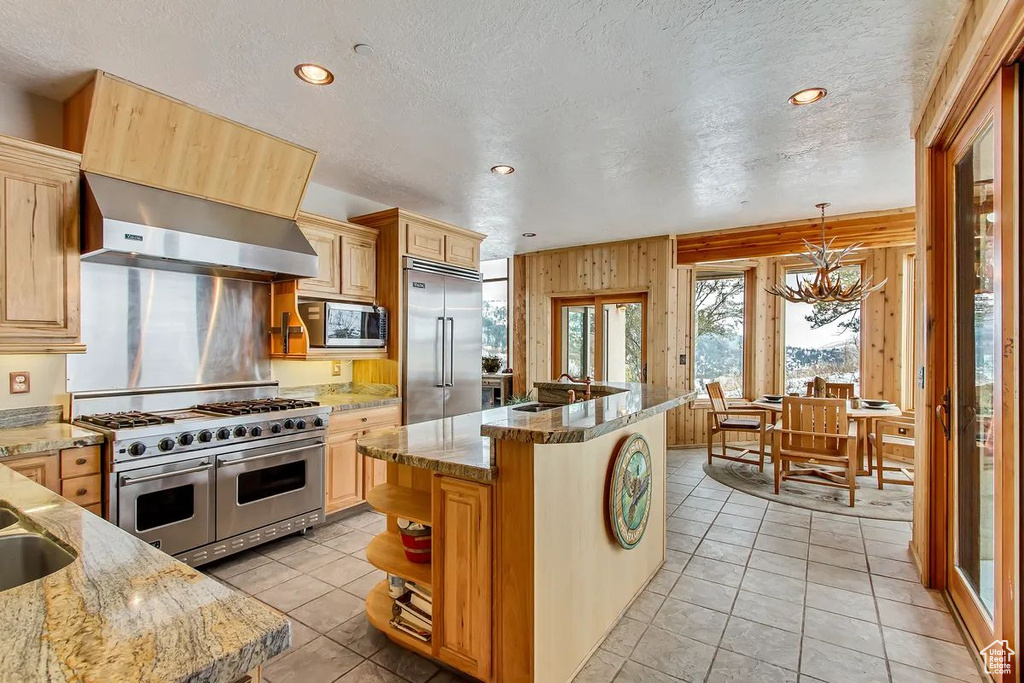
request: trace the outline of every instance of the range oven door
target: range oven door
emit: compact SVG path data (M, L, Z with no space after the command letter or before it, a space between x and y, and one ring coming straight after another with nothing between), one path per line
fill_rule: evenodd
M216 456L216 540L222 540L248 531L322 508L325 500L324 475L325 446L322 438L283 441Z
M213 498L214 493L213 466L210 457L169 464L159 465L119 473L117 477L117 494L118 526L169 554L175 554L210 543L214 540Z

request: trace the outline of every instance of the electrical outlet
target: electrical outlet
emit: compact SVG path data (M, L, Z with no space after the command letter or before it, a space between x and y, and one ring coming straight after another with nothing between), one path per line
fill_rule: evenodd
M687 358L686 354L680 354L679 357L679 364L682 365L686 365L686 358Z
M20 371L18 372L10 372L10 394L16 394L29 393L30 389L30 375L28 372Z
M342 373L342 361L338 360L334 360L332 363L332 369L331 367L332 376L340 376Z

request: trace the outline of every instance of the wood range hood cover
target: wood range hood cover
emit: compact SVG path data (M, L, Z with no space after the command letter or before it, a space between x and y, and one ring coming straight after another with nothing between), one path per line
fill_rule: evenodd
M64 103L64 147L82 154L81 170L285 218L295 218L317 156L316 152L293 144L98 70L94 77Z

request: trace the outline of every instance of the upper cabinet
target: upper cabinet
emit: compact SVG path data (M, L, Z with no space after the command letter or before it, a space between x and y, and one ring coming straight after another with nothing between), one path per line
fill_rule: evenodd
M397 244L402 254L473 269L479 269L479 245L485 239L485 235L397 208L387 210L350 219L352 222L390 231L396 238Z
M84 348L79 341L79 154L0 135L0 292L0 353L81 352Z
M316 158L316 153L100 71L89 83L64 103L64 139L67 148L81 153L82 170L289 218L295 217Z
M377 231L372 229L306 213L301 211L296 221L316 252L319 260L319 271L317 277L299 280L298 295L319 298L333 298L372 302L376 296L376 265Z

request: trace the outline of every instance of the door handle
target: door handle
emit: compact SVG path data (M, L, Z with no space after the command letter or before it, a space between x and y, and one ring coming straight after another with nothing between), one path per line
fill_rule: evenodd
M445 384L446 387L454 387L454 318L452 317L447 318L450 325L450 334L448 340L448 351L449 355L448 370L449 379Z
M241 458L229 460L218 458L218 466L231 466L278 456L301 451L308 450L315 448L322 444L314 444L305 446L276 451L269 453Z
M941 400L940 404L936 406L935 411L947 441L951 439L950 425L949 421L951 394L951 390L947 388Z
M131 477L123 476L120 483L125 486L129 485L159 480L179 475L195 473L207 470L213 467L209 462L199 466L163 473L138 477Z
M435 369L440 368L440 380L436 383L436 387L445 387L446 363L446 358L445 354L446 348L446 326L444 317L438 317L436 321L440 323L441 329L441 342L439 346L440 356L440 363L435 362Z

